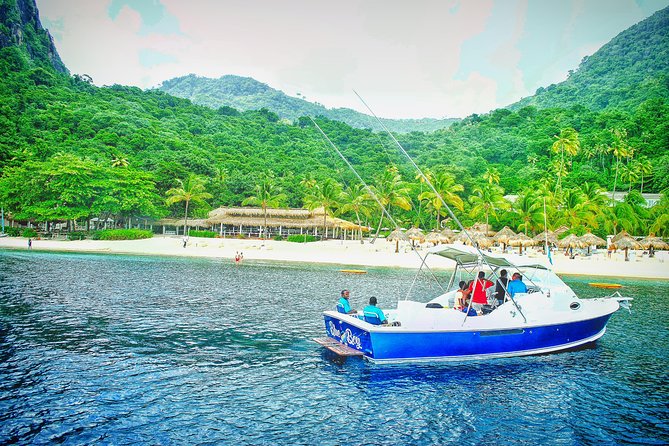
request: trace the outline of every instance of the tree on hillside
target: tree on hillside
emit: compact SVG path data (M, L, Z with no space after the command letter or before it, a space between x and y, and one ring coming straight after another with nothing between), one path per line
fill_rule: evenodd
M345 189L342 194L342 204L338 211L343 214L350 212L354 212L358 226L362 225L361 215L368 217L371 215L372 203L372 199L366 189L361 184L356 183ZM363 243L362 228L360 228L359 231L360 242Z
M627 142L627 131L624 129L614 129L612 132L614 136L614 141L612 146L608 149L615 159L615 173L612 199L615 204L615 197L620 163L621 159L630 157L632 151Z
M560 172L565 171L565 164L564 157L566 152L570 156L574 156L580 151L580 143L578 133L572 128L566 128L561 131L559 136L554 136L555 140L551 148L553 152L560 155ZM561 175L558 175L558 179L556 185L556 190L560 189L561 179Z
M196 203L204 203L206 199L212 198L211 194L205 191L205 181L201 177L194 175L190 175L185 182L180 179L175 179L179 186L175 188L169 189L166 193L168 197L166 203L170 205L181 202L185 202L184 235L188 235L187 221L189 205L191 202Z
M543 205L543 200L538 200L536 194L533 189L527 189L520 194L515 202L512 206L513 210L517 216L517 218L520 222L517 226L517 230L523 230L526 236L530 231L534 231L538 227L542 227L544 222Z
M500 173L498 169L494 167L488 167L483 175L483 179L487 181L488 181L489 184L499 184L500 180Z
M242 205L250 205L259 206L262 208L264 219L264 225L261 231L261 238L265 240L267 231L267 208L276 208L282 205L287 200L287 196L283 193L280 190L276 185L273 177L269 175L265 175L261 182L254 186L255 195L247 198L242 201Z
M464 190L463 186L455 182L455 178L452 174L445 172L440 172L435 175L426 171L426 175L434 187L437 193L430 189L421 193L418 198L421 201L425 200L427 203L427 207L432 209L436 215L437 229L440 229L441 217L444 213L442 198L448 204L462 211L464 206L463 199L456 194Z
M497 216L497 210L505 210L510 209L511 205L503 196L503 189L497 185L486 183L473 189L473 194L469 197L469 201L472 205L470 212L470 216L475 219L485 216L486 227L489 227L489 215Z

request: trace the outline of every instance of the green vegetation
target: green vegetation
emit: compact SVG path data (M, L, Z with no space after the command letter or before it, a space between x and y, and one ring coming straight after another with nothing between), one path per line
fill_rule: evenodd
M329 109L318 103L309 102L303 98L297 98L289 96L249 77L226 75L216 79L201 77L192 74L164 81L160 89L172 95L192 100L196 104L219 110L221 114L239 115L238 109L244 111L265 109L277 114L278 118L293 121L305 116L321 116L329 119L343 122L355 128L368 128L378 131L383 130L373 117L347 108ZM422 119L382 119L385 126L392 131L402 133L418 131L429 132L446 128L458 119L444 119L424 118Z
M199 230L191 230L188 232L189 236L195 237L208 238L214 238L218 237L218 233L213 231Z
M279 206L323 208L326 215L344 218L374 228L376 234L392 224L382 215L376 200L383 202L399 225L428 229L454 226L442 203L397 150L390 136L320 117L317 122L375 192L373 198L326 143L308 118L302 117L289 124L270 110L240 111L225 106L215 110L155 90L147 91L125 86L95 87L87 76L70 76L54 70L42 54L30 54L22 45L0 48L0 203L13 219L46 223L84 221L114 219L117 224L132 225L137 217L204 218L213 207L249 204L266 209ZM445 129L430 133L415 132L396 136L465 225L486 221L497 229L505 225L529 233L543 230L543 209L545 201L551 229L566 223L573 231L590 230L599 235L621 231L669 235L667 193L654 209L643 208L639 192L661 192L669 189L669 89L644 87L642 81L639 94L627 97L624 107L587 108L576 100L557 107L520 106L469 117ZM626 31L605 47L646 45L647 54L662 54L668 46L666 28L642 34L638 43ZM625 201L611 206L600 193L604 190L628 192ZM583 65L578 75L596 77L590 65ZM649 19L667 21L669 7ZM608 76L619 76L613 64L602 71ZM506 194L519 195L513 206L502 197ZM667 64L666 58L656 61L656 72ZM589 58L604 64L598 53Z
M295 235L290 235L287 237L287 241L292 242L301 243L305 243L319 241L320 239L321 238L310 235L304 234L305 235L297 234L293 234Z
M109 229L94 232L91 238L95 240L133 240L144 239L153 237L153 233L149 230L131 229Z

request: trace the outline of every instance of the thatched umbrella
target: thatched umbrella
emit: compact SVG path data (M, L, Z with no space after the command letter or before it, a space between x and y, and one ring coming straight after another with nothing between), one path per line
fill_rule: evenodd
M502 230L498 231L492 238L493 242L501 243L503 246L503 252L506 248L507 243L508 244L510 239L515 237L516 233L507 226L505 226Z
M534 239L534 240L542 244L546 242L546 240L547 240L549 244L557 245L558 243L558 239L556 235L551 231L544 231L532 238Z
M425 240L430 243L431 243L435 246L441 242L442 238L441 234L433 230L425 236Z
M617 234L611 239L611 243L615 243L616 242L622 238L626 237L630 237L630 235L624 230L623 230Z
M440 239L441 242L445 243L449 243L453 241L456 237L456 233L452 230L449 228L445 228L439 233L441 238Z
M613 245L616 249L623 249L625 252L625 261L629 261L628 250L631 249L638 249L642 247L642 245L634 239L630 237L622 237L616 241Z
M587 245L587 253L590 254L590 248L592 245L599 246L605 246L607 242L603 239L591 233L587 233L582 236L578 238Z
M568 249L573 258L573 248L582 248L586 246L576 235L571 234L558 241L558 247Z
M407 235L399 228L397 228L391 232L386 238L389 241L395 241L396 243L396 248L395 252L398 253L399 251L399 241L407 241L408 239Z
M564 225L562 225L553 232L558 236L566 232L570 229L568 226Z
M416 239L420 242L421 242L425 240L425 236L423 232L420 228L414 227L413 227L408 230L406 234L408 238L412 241L412 246L416 245L415 244Z
M483 223L476 223L469 229L472 231L481 232L485 235L487 236L492 233L492 229L491 225Z
M528 236L523 233L520 233L515 236L509 239L509 246L519 246L519 254L523 255L522 254L523 247L535 245L538 243Z
M649 250L649 257L654 257L654 253L655 249L665 250L669 249L669 245L660 238L656 237L651 234L647 237L643 239L639 242L643 248Z

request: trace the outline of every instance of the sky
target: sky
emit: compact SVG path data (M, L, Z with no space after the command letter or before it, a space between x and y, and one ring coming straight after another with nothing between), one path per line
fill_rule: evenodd
M96 85L122 84L152 89L168 79L189 74L214 78L229 74L251 77L289 95L302 97L330 108L343 107L368 112L353 91L357 91L378 116L390 118L462 117L502 107L535 93L536 89L565 80L569 70L575 70L584 56L592 54L619 33L668 5L669 0L336 0L37 0L41 21L53 36L61 58L73 74L89 74Z

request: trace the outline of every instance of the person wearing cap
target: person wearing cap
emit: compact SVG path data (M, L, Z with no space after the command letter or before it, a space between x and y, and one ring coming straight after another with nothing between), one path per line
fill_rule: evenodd
M508 283L507 288L508 293L512 297L518 293L527 293L528 290L526 285L522 281L522 275L517 272L512 275L512 280Z
M341 296L338 302L337 306L341 308L342 310L341 312L348 314L352 314L358 312L354 309L352 309L349 300L350 295L350 291L346 289L345 289L341 291Z

